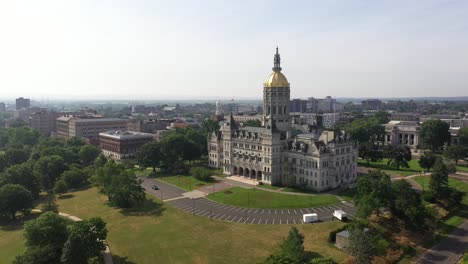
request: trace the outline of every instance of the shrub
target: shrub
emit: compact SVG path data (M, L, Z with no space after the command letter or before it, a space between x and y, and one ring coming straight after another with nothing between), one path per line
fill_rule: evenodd
M429 192L424 192L422 195L422 199L427 202L430 203L435 203L436 201L436 200L433 194Z
M453 174L456 173L456 165L452 163L448 163L446 164L447 170L447 171L449 174Z
M209 169L202 167L195 167L191 169L191 175L192 175L196 178L202 181L212 181L212 173Z

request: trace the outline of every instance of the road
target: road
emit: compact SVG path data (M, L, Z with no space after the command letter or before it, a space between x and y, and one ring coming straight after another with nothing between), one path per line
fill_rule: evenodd
M309 208L291 209L260 209L239 207L218 203L202 197L192 199L183 195L188 191L156 179L146 178L141 178L143 181L142 185L146 190L147 193L160 199L182 210L196 215L223 221L251 224L303 224L302 218L303 214L312 213L317 213L320 221L333 221L332 214L334 210L342 210L348 213L352 219L356 211L355 207L352 203L344 202L333 205ZM160 190L153 190L151 187L156 184Z
M435 246L429 250L419 258L416 262L418 264L453 264L457 263L465 251L468 250L468 219L460 226L449 236L441 241Z

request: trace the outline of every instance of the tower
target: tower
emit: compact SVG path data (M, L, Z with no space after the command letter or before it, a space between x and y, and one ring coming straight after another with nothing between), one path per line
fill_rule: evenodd
M272 69L273 71L264 84L263 95L263 118L264 124L271 123L275 125L278 130L285 132L288 138L290 137L290 131L291 129L289 112L290 92L290 85L285 75L281 72L282 70L280 63L281 61L280 55L278 51L278 47L276 47L276 53L274 56L274 65Z

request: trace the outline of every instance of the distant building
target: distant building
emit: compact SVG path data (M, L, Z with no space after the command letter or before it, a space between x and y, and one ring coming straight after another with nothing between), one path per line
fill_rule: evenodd
M289 109L291 114L291 112L300 113L306 113L307 111L307 100L297 99L292 99L289 104Z
M87 139L90 143L94 144L98 144L99 137L99 133L112 130L127 130L127 120L123 119L115 118L95 118L75 116L64 116L57 119L57 137L65 139L69 139L73 137L78 137Z
M340 121L340 113L323 113L322 115L321 113L322 119L322 124L324 128L334 128Z
M29 117L29 126L37 130L41 135L46 136L50 136L56 132L56 119L58 118L59 114L56 112L52 110L40 110L42 111L33 112Z
M408 146L414 148L419 144L419 137L420 123L412 121L397 121L393 120L384 125L385 129L386 136L385 134L385 143L393 145L401 145Z
M258 115L257 114L253 115L233 115L234 120L237 122L253 121L256 120L261 121L262 119L262 115Z
M127 124L127 129L128 131L132 131L148 133L152 133L159 130L166 130L169 125L170 127L170 123L175 121L175 119L157 120L138 120L132 119L134 120L130 120Z
M368 100L364 100L361 102L363 110L381 110L382 108L382 101L381 101L378 99L366 99Z
M178 129L178 128L182 129L189 128L198 129L200 128L200 124L196 121L194 119L188 118L181 118L183 119L178 119L171 123L168 129Z
M6 111L6 107L5 103L1 102L0 103L0 112L2 112Z
M392 113L390 114L390 118L391 120L400 121L415 121L419 122L420 120L420 114L418 113L411 113L413 112L408 113L404 113L396 112L397 113Z
M21 97L16 99L16 110L19 110L23 108L30 108L30 99L25 98Z
M137 132L133 131L123 131L118 130L114 131L100 132L99 135L99 144L105 156L111 159L118 160L128 159L132 159L136 158L136 154L141 147L145 144L154 140L154 136L153 134Z

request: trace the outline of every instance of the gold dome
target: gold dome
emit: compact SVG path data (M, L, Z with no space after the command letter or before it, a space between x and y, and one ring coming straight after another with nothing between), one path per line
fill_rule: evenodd
M290 85L287 79L284 74L283 74L279 71L274 71L269 77L264 84L264 87L271 88L277 88L281 87L282 88L286 88L290 87Z

